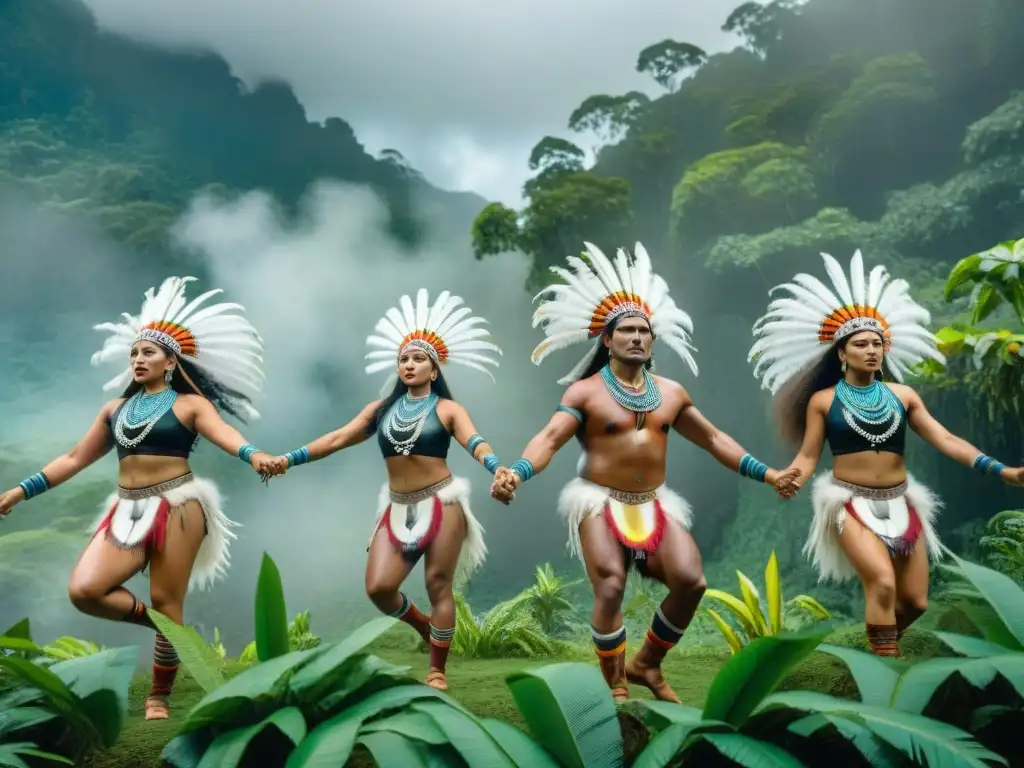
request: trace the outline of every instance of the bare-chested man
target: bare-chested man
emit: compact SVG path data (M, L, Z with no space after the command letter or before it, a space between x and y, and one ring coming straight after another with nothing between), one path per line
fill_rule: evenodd
M714 427L695 407L681 384L650 373L653 341L659 336L697 373L689 341L692 321L670 298L665 280L653 274L647 251L637 242L632 265L620 248L614 265L599 249L588 243L584 258L568 258L574 273L555 267L551 268L568 282L544 290L554 297L539 307L534 321L545 321L546 338L531 357L538 365L550 351L599 336L593 350L559 383L570 384L549 424L526 446L521 459L496 474L491 495L507 503L521 484L546 468L556 452L575 435L584 447L577 477L564 487L558 506L569 527L569 549L582 558L595 595L591 630L601 669L617 703L628 699L627 682L647 687L660 701L680 701L662 675L661 664L667 652L679 642L706 589L700 553L689 532L692 511L685 500L665 486L667 437L671 428L708 452L723 465L757 481L774 485L781 495L791 496L798 471L783 473L769 468L749 455L732 438ZM670 592L657 610L640 651L626 664L626 636L621 609L628 567L634 562L642 575L667 585Z

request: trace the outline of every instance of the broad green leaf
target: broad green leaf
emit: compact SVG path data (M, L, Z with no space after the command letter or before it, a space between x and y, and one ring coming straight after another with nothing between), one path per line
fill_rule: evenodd
M89 741L101 742L101 737L87 716L82 702L54 672L30 661L14 656L0 656L0 666L40 692L48 703L67 720L69 724Z
M973 659L956 658L952 659L936 658L916 664L903 674L891 706L906 712L923 713L939 688L953 675L959 675L975 688L984 689L999 675L1014 687L1018 697L1024 698L1024 654L1005 654Z
M29 618L26 617L20 620L3 632L2 637L20 639L30 641L32 640L31 635Z
M710 721L704 720L702 710L693 707L655 700L631 699L622 705L621 709L636 716L651 730L660 731L674 724L690 726L699 723L721 724L716 721ZM727 724L726 729L732 729Z
M694 710L697 714L686 719L677 719L655 735L632 764L632 768L661 768L672 763L674 759L697 734L718 732L723 733L733 733L732 727L725 723L701 719L699 710Z
M934 635L952 650L962 656L979 658L1006 653L1007 648L984 639L957 633L931 631Z
M801 594L791 599L790 605L795 605L808 612L814 618L818 620L827 620L831 618L830 612L816 600L812 597Z
M426 751L422 744L416 743L397 733L384 731L362 734L356 739L356 743L363 745L368 750L376 765L385 768L392 766L404 768L427 768Z
M543 747L518 728L506 722L492 718L480 718L479 723L499 745L502 749L512 760L516 766L528 766L532 768L559 768L559 764L554 759Z
M49 710L39 707L17 707L12 709L0 710L0 741L4 735L47 722L55 718L55 714Z
M211 725L223 725L234 727L255 724L279 707L286 691L283 687L293 672L316 657L322 651L322 647L293 652L254 666L227 680L224 684L205 696L190 712L181 728L181 734Z
M26 657L45 655L45 650L31 640L15 637L2 636L0 639L0 649L4 649L26 655Z
M375 656L358 654L345 662L343 669L332 690L317 701L306 695L303 701L314 701L317 711L325 717L345 708L353 698L360 699L368 695L392 686L406 685L416 680L409 674L410 667L393 665Z
M744 602L729 593L720 590L708 588L705 592L705 598L710 598L718 601L725 605L740 621L744 631L748 637L752 639L758 636L757 625L754 618L749 609Z
M1017 642L1017 647L1011 650L1024 650L1024 590L1006 575L985 567L960 558L945 546L945 550L961 568L964 574L993 609Z
M272 558L265 551L258 578L255 602L255 638L258 659L262 662L285 655L289 652L287 611L280 574Z
M336 685L347 671L346 664L353 656L394 626L396 619L389 617L379 617L361 626L343 640L329 647L320 655L293 676L289 684L290 691L300 700L312 702L320 700L326 693L336 690Z
M402 686L396 686L374 694L356 703L321 723L312 730L287 760L285 768L336 768L344 765L351 755L357 737L364 722L406 707L412 702L419 699L435 698L461 709L460 705L444 693L423 684L410 684Z
M432 745L439 745L448 743L446 736L430 716L424 713L410 710L401 710L387 717L366 723L359 731L364 734L380 731L389 731L410 739L420 741Z
M963 599L956 602L953 607L963 614L973 626L979 630L985 640L1000 646L1005 650L1024 650L1024 646L1019 643L1004 622L989 603L978 601L982 599L976 595L973 599ZM967 598L967 594L963 594L962 597ZM966 592L961 589L957 592Z
M842 715L818 712L799 719L791 723L787 728L791 733L806 738L812 737L824 728L832 727L851 745L856 748L872 768L900 768L904 763L901 756L892 754L893 748L887 743L880 740L865 725Z
M117 741L127 716L129 689L137 666L138 646L128 646L110 649L94 654L56 663L50 667L50 671L64 682L81 701L83 711L93 724L105 748L110 748Z
M783 595L777 555L773 549L769 558L765 571L765 578L766 598L768 614L768 623L771 629L771 634L776 635L782 631L783 623L782 611L783 603Z
M1002 304L1003 298L1002 294L990 283L984 283L980 287L973 303L971 320L972 324L980 323L992 314Z
M955 290L960 286L977 278L981 274L979 269L982 259L979 254L973 254L960 260L951 271L947 279L944 289L944 294L946 301L950 300Z
M813 651L831 631L830 627L817 625L801 632L770 637L756 638L728 660L712 682L706 698L703 714L705 719L723 721L739 728L746 719L783 679Z
M728 643L731 651L735 654L741 650L743 646L743 642L730 625L716 612L712 609L704 608L705 613L710 616Z
M34 742L12 742L10 743L0 744L0 765L4 768L30 768L28 764L20 759L22 755L74 766L74 762L63 756L40 750Z
M753 620L759 636L768 634L767 629L767 624L762 610L759 593L752 581L744 574L740 570L736 570L737 576L740 587L740 591L743 601L747 608Z
M737 733L703 733L693 737L709 744L721 755L736 765L745 768L805 768L805 764L783 749L771 743L754 739Z
M761 712L776 707L786 707L810 713L825 713L847 717L865 725L878 737L918 764L985 768L984 760L990 760L1006 766L1006 761L977 743L969 734L948 724L891 708L872 706L811 691L791 691L772 695L762 704Z
M824 643L818 646L817 650L836 657L845 663L855 681L862 701L866 704L881 706L888 706L896 690L900 680L900 673L876 655L849 648Z
M535 739L566 768L619 768L623 759L621 733L615 707L607 686L597 667L581 663L561 663L513 673L505 678L518 707Z
M177 735L167 744L161 753L161 759L174 768L197 768L205 752L211 745L215 737L213 729L207 728Z
M427 700L413 702L409 705L413 710L429 715L445 734L451 746L456 749L469 766L494 766L494 768L515 768L516 764L480 724L475 716L465 711L449 706L444 702Z
M160 632L172 645L182 663L199 686L207 694L224 684L225 679L221 667L221 660L206 641L198 633L194 628L181 625L159 612L151 608L147 608L147 614Z
M291 706L275 711L261 722L254 725L228 731L217 737L205 752L199 764L199 768L233 768L243 764L247 749L254 738L267 728L274 728L284 737L296 746L305 738L307 730L306 722L301 711L296 707ZM251 755L244 765L249 764L257 756Z

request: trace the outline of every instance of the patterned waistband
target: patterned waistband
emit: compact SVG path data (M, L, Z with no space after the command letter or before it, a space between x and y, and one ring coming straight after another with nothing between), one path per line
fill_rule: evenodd
M623 491L612 488L607 488L610 497L622 504L638 506L652 501L657 498L657 491L653 490L636 493Z
M195 478L191 472L155 485L140 488L129 489L118 485L117 494L120 499L134 500L139 500L153 497L161 495L166 492L182 486L192 481Z
M449 475L448 477L434 484L420 490L409 493L399 493L389 489L390 500L394 503L408 505L412 505L432 497L439 491L451 484L453 481L453 476Z
M886 488L882 488L862 486L837 479L833 477L831 482L840 487L852 491L856 496L871 500L876 500L880 501L896 499L905 495L908 486L908 482L904 481L898 485Z

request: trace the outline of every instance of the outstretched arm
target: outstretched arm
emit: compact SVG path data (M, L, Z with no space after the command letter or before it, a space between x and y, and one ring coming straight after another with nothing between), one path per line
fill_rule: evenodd
M374 415L379 407L382 400L376 400L365 406L356 417L340 428L325 434L304 446L285 455L286 466L293 466L324 458L336 452L363 442L372 434L370 430Z
M243 435L236 429L225 422L211 402L205 398L196 395L189 396L194 409L194 425L195 431L222 450L231 455L236 456L259 471L263 472L264 466L271 456L265 451L259 450L247 442Z
M514 489L533 476L546 468L555 455L575 434L583 419L584 391L581 382L577 382L567 389L555 413L544 428L530 440L519 459L509 467L508 474L496 478L496 484L505 479Z
M780 473L776 470L767 467L752 457L728 434L718 429L696 409L687 393L684 403L673 425L674 429L688 440L709 453L720 463L742 475L771 485L775 485Z
M112 446L112 436L108 422L110 415L117 406L119 400L115 399L106 404L101 410L85 435L70 451L47 464L41 471L23 481L15 490L20 492L20 500L30 499L68 480L108 453Z
M943 454L964 465L985 473L997 475L1007 483L1015 485L1024 485L1024 468L1016 467L1008 467L986 455L970 443L950 432L930 414L919 395L908 387L909 401L908 422L911 428L927 442Z
M466 409L453 401L445 400L444 407L450 417L449 430L458 443L478 462L482 464L493 475L496 471L500 462L489 444L477 433L474 425Z
M803 442L798 453L786 470L795 469L799 471L799 478L806 478L812 476L820 459L826 435L826 416L827 410L823 406L823 400L816 395L811 398L808 404L806 414L806 423ZM800 486L801 482L795 482L796 487Z

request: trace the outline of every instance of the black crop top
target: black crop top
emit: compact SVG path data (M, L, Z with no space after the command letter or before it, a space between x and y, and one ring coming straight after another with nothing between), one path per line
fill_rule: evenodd
M119 460L131 455L151 455L181 458L188 458L197 441L198 435L181 423L171 408L160 417L146 436L139 444L131 448L126 448L112 436L112 440L116 448ZM112 433L120 411L126 405L127 399L113 413L108 421ZM132 431L125 435L132 439L138 432Z
M834 396L826 417L826 435L832 455L836 456L868 451L887 452L904 455L907 421L905 407L899 402L899 414L900 422L894 433L882 442L873 444L854 429L847 420L846 410L838 397ZM849 418L862 429L870 434L882 434L890 427L891 421L881 425L865 424L851 414Z
M426 406L429 410L422 427L414 443L406 446L407 452L398 450L388 437L389 423L395 411L402 403L402 397L398 400L384 413L380 415L377 428L377 442L382 454L385 459L402 455L422 456L446 459L451 441L451 435L441 422L436 410L437 398L433 394L434 404ZM407 431L391 427L391 436L400 443L412 437L416 427L410 427Z

